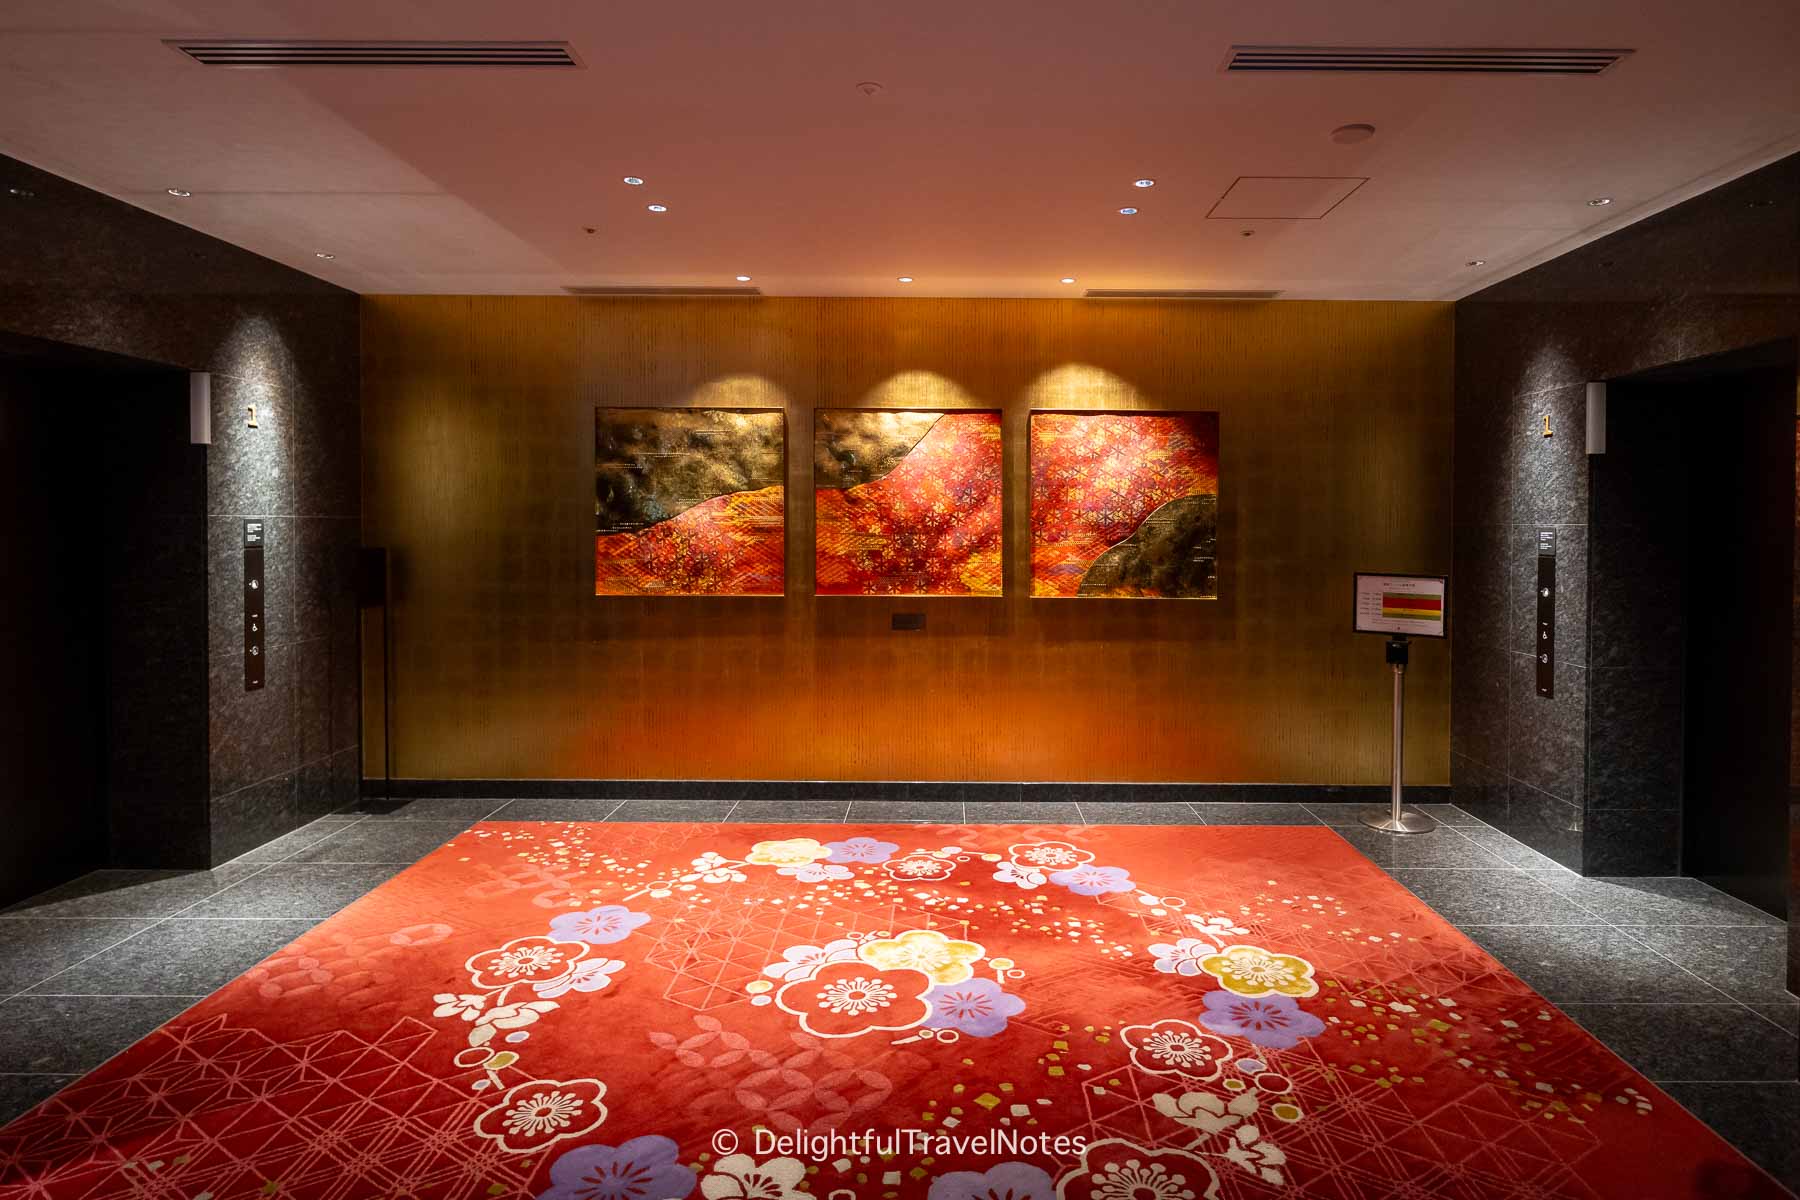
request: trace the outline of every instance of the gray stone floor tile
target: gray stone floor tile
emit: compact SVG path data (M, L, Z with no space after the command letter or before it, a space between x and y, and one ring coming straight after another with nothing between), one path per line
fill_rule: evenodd
M1452 924L1459 926L1516 925L1592 925L1597 921L1595 915L1559 895L1533 876L1504 866L1485 869L1391 869L1390 874Z
M1671 1097L1731 1142L1788 1189L1800 1195L1800 1082L1770 1083L1670 1083L1663 1085Z
M1090 801L1079 802L1079 807L1088 824L1097 825L1202 825L1204 819L1187 803L1180 801Z
M1512 870L1501 858L1472 841L1453 828L1444 826L1419 834L1389 834L1366 827L1341 827L1333 827L1335 832L1384 869L1405 868L1486 868Z
M465 826L486 818L509 803L508 799L452 797L386 801L367 797L347 813L351 815L363 815L372 820L415 820L462 821Z
M729 818L738 801L729 799L653 799L626 801L606 817L609 822L668 822L723 823Z
M1786 990L1788 937L1784 927L1623 926L1628 933L1683 968L1703 978L1732 997L1749 1004L1784 1002L1793 998Z
M1468 827L1458 827L1458 832L1500 859L1520 869L1536 871L1545 870L1570 874L1565 867L1500 830L1483 825Z
M236 863L267 863L281 861L347 828L363 818L359 816L349 819L323 818L244 853L232 861Z
M722 803L729 809L729 802L636 801L550 798L525 798L510 801L484 819L495 821L527 821L602 822L617 811L625 812L635 809L647 810L654 804L681 804L712 805ZM619 816L620 820L645 820L670 819L647 816Z
M162 921L146 931L38 984L32 991L38 994L67 995L141 994L176 996L205 995L217 990L312 928L315 923L308 919L252 920L176 918Z
M1353 826L1362 827L1361 814L1371 805L1360 802L1324 802L1307 802L1303 805L1318 817L1322 823L1336 827Z
M965 824L1006 824L1078 826L1085 824L1079 804L1067 801L985 801L974 800L965 802Z
M468 829L463 823L410 819L386 821L364 821L348 826L336 833L299 851L288 862L388 863L410 865Z
M1773 1001L1751 1004L1751 1008L1768 1020L1800 1039L1800 999L1791 998L1785 1001Z
M152 924L153 918L88 918L64 919L15 918L0 918L0 995L22 991L95 953L123 941Z
M1781 927L1781 921L1696 879L1681 877L1583 877L1574 873L1554 874L1542 873L1544 883L1612 924L1640 926L1663 925L1759 925Z
M1463 932L1531 987L1552 1002L1622 1002L1654 997L1660 1000L1720 1003L1730 998L1703 979L1674 968L1664 957L1620 929L1604 926L1465 926Z
M1602 1040L1631 1065L1653 1081L1787 1081L1796 1077L1796 1040L1740 1004L1578 1003L1560 1005L1564 1012Z
M760 823L842 823L852 803L847 800L745 800L737 803L730 813L729 820L733 822Z
M107 869L95 871L7 909L6 915L46 917L157 917L170 915L231 886L263 869L263 864L230 863L210 871L136 870Z
M73 1074L0 1074L0 1125L10 1122L79 1077Z
M400 872L401 866L382 864L287 863L273 864L237 886L202 901L182 915L193 917L279 917L323 920Z
M1304 804L1292 802L1194 802L1192 806L1206 824L1273 825L1319 825L1324 823Z
M183 998L119 996L44 997L27 995L14 997L0 1004L0 1072L65 1074L88 1072L189 1007L195 1001Z
M877 824L886 822L923 823L949 825L960 825L964 823L964 802L953 800L856 800L851 803L847 823Z

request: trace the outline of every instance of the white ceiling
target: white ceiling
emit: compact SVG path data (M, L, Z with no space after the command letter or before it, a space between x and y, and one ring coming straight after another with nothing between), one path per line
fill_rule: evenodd
M1277 289L1290 298L1453 298L1800 148L1800 5L1791 0L1382 0L1259 0L639 0L7 0L0 7L0 151L361 292L542 293L573 285L730 285L741 272L771 295L1057 296L1085 288ZM237 70L201 67L161 43L171 37L568 40L586 65L576 70ZM1634 48L1631 58L1601 77L1242 75L1219 70L1233 43ZM1368 177L1320 220L1207 219L1239 176ZM1372 141L1339 146L1328 131L1351 121L1376 125Z

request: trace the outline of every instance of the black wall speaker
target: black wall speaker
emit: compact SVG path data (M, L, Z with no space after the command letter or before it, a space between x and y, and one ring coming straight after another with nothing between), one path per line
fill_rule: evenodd
M364 547L359 550L358 571L358 591L359 605L364 608L385 607L387 601L388 551L383 547Z

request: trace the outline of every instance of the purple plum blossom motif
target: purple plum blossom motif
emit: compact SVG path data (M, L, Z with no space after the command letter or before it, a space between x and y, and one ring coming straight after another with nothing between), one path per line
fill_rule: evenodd
M939 1177L932 1182L927 1200L1055 1200L1056 1193L1050 1176L1039 1167L1019 1162L1006 1162L979 1173L970 1171L954 1172Z
M899 848L897 844L866 837L855 837L842 841L828 842L824 844L831 852L826 861L835 864L857 863L878 864L886 862Z
M602 1144L582 1146L562 1154L550 1168L550 1188L539 1194L537 1200L682 1200L694 1190L696 1178L692 1170L679 1164L679 1147L668 1137L649 1135L631 1139L616 1147Z
M933 1014L925 1023L928 1027L958 1030L970 1036L985 1038L995 1036L1004 1030L1008 1019L1026 1008L1023 999L1004 992L996 981L982 977L975 977L961 983L935 986L925 995Z
M610 944L624 940L632 931L651 920L650 914L633 912L621 905L605 905L585 912L560 914L551 920L550 926L553 937L562 941L596 944Z
M1301 1009L1293 997L1277 993L1253 997L1243 997L1222 989L1209 992L1204 999L1204 1011L1199 1018L1200 1024L1216 1033L1243 1037L1255 1045L1278 1049L1290 1048L1304 1038L1315 1036L1324 1030L1324 1023L1320 1018Z
M1090 896L1135 891L1136 887L1125 868L1084 864L1073 868L1055 872L1049 876L1050 881L1069 890L1076 895Z

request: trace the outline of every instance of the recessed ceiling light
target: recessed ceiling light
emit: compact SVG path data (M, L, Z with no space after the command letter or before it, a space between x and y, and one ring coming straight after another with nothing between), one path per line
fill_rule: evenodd
M645 183L642 178L634 176L626 176L622 178L624 183L631 186L641 186Z
M653 203L646 206L649 211L655 213L663 213L668 211L665 205Z
M1468 260L1467 266L1472 267L1478 267L1486 265L1486 260L1480 259Z
M1075 277L1063 277L1058 281L1062 284L1074 284L1076 281Z
M897 282L907 284L914 282L914 277L904 275L897 277Z
M1590 207L1601 207L1611 204L1613 201L1611 197L1604 196L1591 199L1587 202Z
M171 187L166 189L168 195L179 198L186 198L191 197L192 193L188 190L176 187Z
M1376 130L1373 125L1365 123L1355 123L1341 126L1333 130L1330 135L1331 140L1339 144L1357 144L1368 140L1374 136Z
M1135 207L1128 206L1118 209L1119 214L1129 216L1137 214L1139 210Z
M735 276L736 281L740 283L745 283L750 282L752 277L740 274L740 275Z
M317 258L328 260L335 258L335 254L328 252L320 251L314 253Z
M31 198L35 194L30 190L22 187L12 186L7 189L9 195L21 198Z
M1150 178L1141 178L1134 180L1133 186L1141 189L1155 186L1157 180Z

